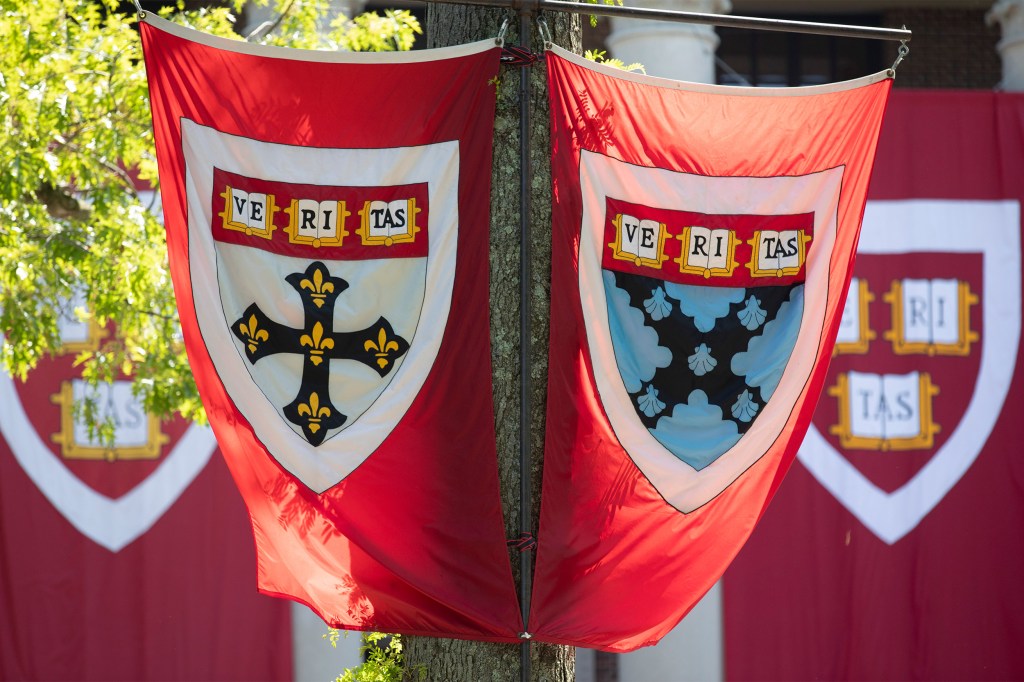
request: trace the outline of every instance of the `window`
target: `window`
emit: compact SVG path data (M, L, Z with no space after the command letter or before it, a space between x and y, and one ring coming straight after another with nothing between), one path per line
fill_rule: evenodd
M721 41L717 53L716 79L719 84L767 87L814 85L855 78L879 71L887 66L883 61L880 41L805 34L761 31L723 27L718 27L716 31ZM815 15L778 17L793 20L852 25L881 26L881 17L877 15L851 15L827 16Z

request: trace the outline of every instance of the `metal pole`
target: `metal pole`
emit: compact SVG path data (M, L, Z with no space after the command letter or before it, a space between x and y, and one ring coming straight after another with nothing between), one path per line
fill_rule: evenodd
M531 439L531 390L532 386L531 339L531 283L530 196L532 181L530 122L530 68L523 66L520 70L519 94L520 116L520 304L520 493L520 532L522 538L532 531ZM520 597L524 634L520 647L521 669L520 682L531 682L531 645L527 628L532 587L531 553L520 548ZM531 47L531 25L536 12L522 4L519 8L520 19L519 32L519 45L528 51Z
M650 19L748 29L782 32L791 32L868 39L899 41L909 41L913 32L909 30L859 26L751 17L709 14L633 7L583 4L561 0L539 0L540 8L580 14L590 14L643 19Z
M787 20L690 12L609 5L576 3L563 0L423 0L427 2L444 2L454 4L465 4L504 8L520 8L528 5L533 11L550 10L581 14L658 20L777 32L788 32L901 42L911 40L912 34L910 30Z

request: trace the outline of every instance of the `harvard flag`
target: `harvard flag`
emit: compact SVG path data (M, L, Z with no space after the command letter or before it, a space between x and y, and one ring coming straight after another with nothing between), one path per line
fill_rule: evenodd
M941 91L896 91L883 132L854 275L824 393L787 484L723 580L726 674L729 679L1019 680L1024 678L1024 461L1021 455L1024 366L1020 360L1021 304L1021 203L1024 199L1024 97L1018 94Z
M488 205L494 94L499 49L493 41L436 51L379 55L271 49L206 36L150 17L141 25L151 92L172 273L190 361L216 436L250 513L257 548L259 590L306 603L334 627L513 641L520 622L503 536L491 404L488 323Z
M819 395L838 326L860 224L873 155L890 82L884 73L849 83L790 90L703 86L628 74L593 65L556 48L549 55L554 195L551 338L546 451L537 566L529 631L541 640L624 652L657 642L717 580L756 524L792 462Z
M90 389L75 364L76 355L117 341L111 330L80 321L71 314L60 324L64 348L54 357L43 359L24 382L0 373L0 680L290 680L292 673L290 613L287 604L262 598L252 590L255 554L247 533L246 516L209 429L177 419L165 421L148 414L132 394L129 376ZM95 399L100 415L116 425L112 444L90 436L77 407L87 396Z

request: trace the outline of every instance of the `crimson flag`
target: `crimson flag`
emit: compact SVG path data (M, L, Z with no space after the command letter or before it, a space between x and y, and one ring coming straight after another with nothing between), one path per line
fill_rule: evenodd
M98 348L109 339L108 331L69 317L62 323L63 353L41 362L22 383L0 373L0 679L125 680L291 680L291 618L287 605L262 598L252 587L255 553L247 532L246 516L208 429L178 420L163 421L148 414L132 395L128 377L90 389L73 364L78 352ZM91 438L74 407L88 395L95 399L101 416L110 418L116 426L112 445Z
M1024 192L1024 96L1000 93L899 91L893 96L882 137L856 265L834 358L826 378L826 390L787 484L724 579L726 677L737 680L814 679L1024 679L1024 493L1024 462L1019 455L1024 432L1019 405L1024 398L1024 365L1020 361L1021 295L1020 207Z
M883 73L848 83L797 89L744 89L683 83L622 73L554 49L549 54L554 205L547 433L538 556L529 631L539 640L624 652L657 642L719 578L762 514L795 455L821 389L849 279L879 127L891 81Z
M387 54L349 54L268 48L214 38L150 17L141 26L151 93L171 269L190 362L222 452L249 509L257 549L259 590L305 603L335 627L506 641L516 640L520 619L504 541L493 430L488 329L488 229L491 143L499 49L493 41L440 50Z

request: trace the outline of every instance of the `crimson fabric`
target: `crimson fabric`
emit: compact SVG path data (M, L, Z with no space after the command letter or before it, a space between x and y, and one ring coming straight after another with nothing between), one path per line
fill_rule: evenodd
M968 356L942 359L951 373L934 398L938 435L969 468L949 489L922 491L937 498L931 511L887 541L859 519L871 513L855 497L843 505L806 466L797 463L767 514L724 578L725 674L732 680L824 679L837 680L1024 680L1024 460L1020 457L1024 428L1019 407L1024 397L1024 370L1017 349L994 356L987 348L994 330L977 322L1019 324L1021 314L1019 238L996 245L996 259L1016 258L1016 267L1003 285L979 289L980 270L993 266L988 260L962 260L943 275L968 282L978 301L972 305L972 329L979 335ZM896 91L881 136L869 206L908 200L966 206L967 216L991 202L1009 202L1019 218L1019 202L1024 199L1024 97L1015 94L943 91ZM941 455L933 449L906 452L866 453L837 447L846 460L885 492L876 505L910 485ZM902 228L929 231L951 228L969 252L980 237L995 231L993 223L969 218L947 226L941 220ZM881 347L860 359L861 371L877 371L889 361L886 312L870 309ZM973 428L960 443L949 444L964 412L980 404L982 412L997 416L990 432ZM935 253L909 253L886 264L889 279L906 277L935 260ZM1011 382L1004 398L978 387L988 364ZM823 430L836 421L836 401L823 399L814 420ZM904 372L930 365L937 373L941 358L898 357ZM866 256L858 262L856 276L872 277L878 265ZM840 354L828 378L851 367ZM941 420L938 413L952 402L953 414Z
M258 553L258 582L261 592L304 602L334 627L514 642L521 622L504 542L493 431L488 324L488 206L494 90L499 48L450 59L427 59L421 54L349 57L334 54L246 48L188 34L173 35L163 22L141 24L151 94L171 269L190 362L221 449L249 510ZM201 334L196 308L209 302L193 296L194 267L189 264L188 215L207 208L188 205L182 120L234 139L281 147L282 167L297 167L286 155L411 148L457 143L458 243L450 316L432 369L406 412L380 446L353 471L317 493L277 462L289 452L269 452L255 432L269 424L249 423L237 407ZM277 181L283 178L224 168L258 180ZM421 319L417 335L430 332L438 319Z
M11 442L24 437L44 439L48 456L95 492L121 501L140 485L152 482L154 466L183 455L209 457L209 451L171 454L188 426L180 421L162 423L161 430L169 439L157 461L76 461L64 459L50 436L61 431L60 408L50 400L61 384L75 377L74 353L43 362L16 391L31 419L20 426L34 434L5 429L0 438L0 679L11 680L286 680L292 679L291 624L289 605L260 596L253 586L255 552L248 532L245 509L219 456L209 461L151 527L116 553L83 535L75 525L92 523L85 510L59 512L32 480L15 456ZM58 485L63 504L81 496L66 485ZM131 524L134 520L113 518L105 522Z
M757 522L782 480L813 410L831 351L858 231L878 129L890 82L877 78L857 88L782 93L751 92L620 75L549 52L554 210L553 222L551 327L546 448L537 562L529 630L537 640L622 652L654 644L681 619L720 576ZM637 465L651 453L627 449L614 426L636 416L616 414L599 386L623 380L600 376L594 366L596 353L609 351L589 344L583 310L596 297L608 297L599 286L580 292L584 257L580 244L605 238L613 228L610 216L587 223L588 195L599 212L621 200L653 212L665 208L706 214L690 224L728 227L741 219L727 214L803 214L805 210L776 210L792 197L783 190L763 200L766 211L705 210L697 206L762 201L747 194L771 182L798 183L841 167L842 187L832 212L836 246L829 252L824 230L815 233L810 255L822 259L807 272L827 277L817 296L827 291L827 309L809 346L802 335L793 356L817 360L792 398L793 404L772 426L779 433L750 465L722 483L724 490L700 487L715 464L699 470L679 462L704 496L677 495L672 477L652 481ZM670 201L675 189L686 185L744 187L736 196L695 192L691 208L650 203L657 191ZM625 196L605 196L593 188L586 164L615 168L629 193ZM581 235L581 226L593 228L598 236ZM829 221L817 214L817 229ZM663 267L679 270L671 259ZM813 193L800 201L818 201ZM734 449L747 447L742 437Z

